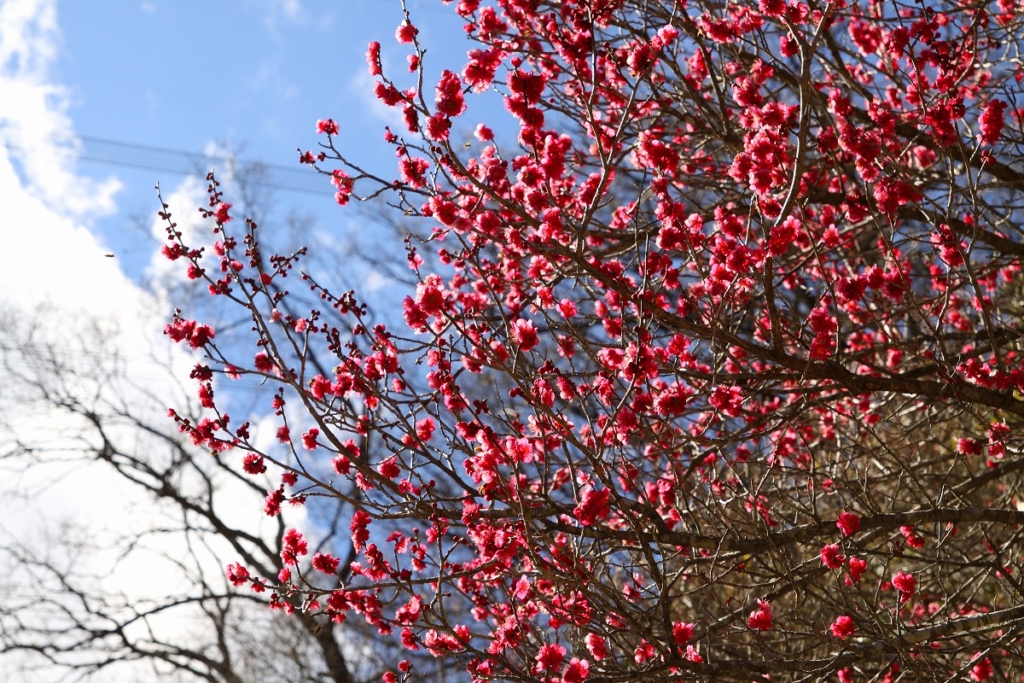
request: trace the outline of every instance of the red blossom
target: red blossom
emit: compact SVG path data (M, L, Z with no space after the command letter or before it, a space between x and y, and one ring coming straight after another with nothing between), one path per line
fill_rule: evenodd
M369 514L362 510L358 510L353 513L350 525L351 535L352 541L357 551L361 550L364 544L369 538L369 531L367 527L371 523L371 518Z
M708 400L709 404L731 417L737 417L741 414L742 400L743 402L742 390L738 387L728 387L720 386L715 388Z
M233 563L228 565L226 569L226 576L231 583L236 586L240 586L250 580L250 575L246 568L242 565L237 563Z
M327 574L335 574L338 570L340 560L327 553L318 552L313 557L311 563L312 567L318 571Z
M247 453L243 459L243 469L246 473L254 475L261 474L267 471L263 456L255 453Z
M867 563L862 559L854 557L850 557L848 565L849 577L852 583L858 582L863 574L867 567Z
M437 114L447 117L457 117L465 111L466 105L462 90L462 83L458 75L448 70L444 70L437 85L435 99Z
M420 158L403 157L399 163L399 170L402 181L408 184L415 189L423 188L426 184L426 179L425 175L430 165L427 160Z
M997 99L994 99L987 102L978 120L979 126L979 138L982 143L988 145L992 145L999 141L1004 125L1004 112L1007 106L1005 102Z
M840 530L844 536L850 536L856 533L860 529L861 523L860 517L854 513L844 512L839 515L836 525Z
M316 129L318 134L326 134L332 136L338 135L339 130L336 122L331 119L322 120L322 119L317 121Z
M277 516L281 512L281 507L285 500L285 495L282 487L267 492L264 504L264 513L268 516Z
M392 107L405 100L404 95L392 85L379 82L374 83L374 94L379 99L387 106Z
M915 548L922 548L925 544L925 540L915 533L915 527L908 525L900 526L900 531L903 535L908 546Z
M577 658L572 658L569 664L566 668L562 676L563 683L582 683L589 677L590 671L590 663L586 660L581 660Z
M198 349L203 347L211 341L215 335L213 328L208 325L198 323L194 321L190 321L176 318L171 324L166 325L165 332L174 342L187 341L191 349Z
M370 76L379 76L382 72L381 68L380 53L381 46L379 42L375 41L371 41L368 46L366 53L366 59Z
M856 629L854 621L850 616L844 615L840 615L830 626L830 630L834 637L845 639L852 635Z
M584 493L578 506L574 508L573 513L577 521L584 526L591 526L607 517L611 511L609 503L611 491L607 489L596 490L590 489Z
M892 577L892 585L900 594L900 602L907 602L915 593L917 583L917 579L911 574L906 572L901 571Z
M498 48L491 49L474 49L469 52L469 61L464 68L462 76L475 92L483 92L490 86L494 79L504 53Z
M395 479L400 475L401 471L398 462L397 456L392 456L378 464L378 470L381 475L382 476L389 479Z
M416 677L430 678L457 660L473 682L529 679L557 683L713 674L716 666L766 673L762 644L795 672L840 655L859 627L850 613L827 623L801 595L827 595L868 615L910 602L919 583L930 590L901 613L910 632L927 627L971 643L986 638L974 616L1009 610L1014 511L1024 367L1014 315L1023 264L1013 218L1021 166L1011 139L1019 133L1020 74L999 60L1021 28L1014 3L886 7L863 2L837 8L784 0L690 6L689 15L633 0L566 2L452 0L473 46L464 64L437 64L408 15L396 32L413 75L383 73L378 42L366 51L375 97L404 121L404 130L383 132L397 178L340 150L339 126L324 118L315 129L332 140L299 158L329 175L337 204L378 197L413 227L406 244L409 276L373 300L329 283L348 263L275 254L252 222L237 226L213 176L206 210L212 253L189 246L170 220L165 254L245 321L215 347L213 328L175 314L165 333L205 356L193 375L201 407L214 411L230 384L211 386L216 373L260 380L280 427L265 452L225 415L192 420L171 415L190 443L217 452L239 445L245 474L262 475L273 462L289 468L263 502L267 515L312 498L351 516L352 560L314 553L311 576L300 568L309 547L338 548L338 539L287 532L265 566L286 565L274 585L230 564L226 580L271 592L271 607L340 623L353 615L417 655ZM894 642L839 665L838 679L906 677L893 662L913 662L921 671L967 669L974 681L1016 671L1004 647L952 661L949 648ZM486 117L469 141L459 140L469 92L500 96L514 127ZM716 621L698 649L695 624L682 621L691 602ZM910 562L877 590L860 584L870 559L880 573ZM935 602L932 591L946 585L971 585L970 596ZM288 423L308 430L293 442Z
M534 668L534 673L539 673L547 671L553 671L559 668L564 660L564 656L566 652L566 648L560 645L554 644L546 644L541 647L536 656L536 664Z
M404 20L397 28L395 34L396 40L400 43L407 44L412 43L419 32L417 28L411 24L408 20Z
M990 659L982 655L982 653L976 653L971 661L970 677L972 681L984 681L990 679L994 672L993 666Z
M695 629L693 623L675 622L673 624L673 638L676 644L680 646L685 645L693 638Z
M844 556L840 554L840 549L838 544L827 544L820 549L820 560L823 565L831 569L841 568L845 560Z
M219 202L214 209L213 214L216 221L221 224L225 224L232 220L232 218L229 214L229 210L233 207L231 203Z
M655 657L656 652L653 645L645 640L641 640L641 643L634 649L634 661L639 665L641 665Z
M586 646L591 655L596 661L600 661L608 656L608 652L605 639L597 634L589 633L585 638Z
M298 530L291 528L283 535L282 542L281 559L285 564L295 566L298 562L298 557L308 554L308 545L302 535Z
M527 352L534 348L539 342L539 337L538 332L532 321L524 319L517 319L512 323L509 335L511 340L516 344L520 351Z
M451 121L447 117L439 113L427 118L425 129L425 133L430 140L441 142L448 140L451 127Z
M430 653L436 657L442 656L448 653L459 652L464 648L456 637L432 629L427 631L423 639L423 643L425 647Z
M957 452L964 455L981 455L983 451L983 444L979 441L975 439L962 437L957 440Z
M773 617L770 604L764 600L758 600L758 608L750 613L747 622L748 627L753 630L763 631L772 629L773 623Z

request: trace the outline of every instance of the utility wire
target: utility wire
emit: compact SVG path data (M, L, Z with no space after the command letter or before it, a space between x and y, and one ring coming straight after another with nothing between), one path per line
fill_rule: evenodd
M303 169L267 163L256 160L191 152L91 136L77 136L85 149L81 151L70 145L56 145L44 148L21 145L10 140L5 141L6 148L27 154L49 154L98 164L181 175L192 175L204 173L203 169L215 164L219 166L254 169L266 174L264 186L282 191L317 195L322 197L334 193L328 180L311 169Z

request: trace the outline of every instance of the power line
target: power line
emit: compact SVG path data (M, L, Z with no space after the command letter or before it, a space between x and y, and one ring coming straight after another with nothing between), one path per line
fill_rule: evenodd
M4 142L8 149L27 154L48 154L80 161L139 170L146 170L179 175L202 175L212 165L258 170L266 175L263 185L283 191L325 196L334 193L328 180L310 169L306 170L249 159L200 153L84 135L77 137L84 149L80 150L69 144L40 147L21 145L8 139Z

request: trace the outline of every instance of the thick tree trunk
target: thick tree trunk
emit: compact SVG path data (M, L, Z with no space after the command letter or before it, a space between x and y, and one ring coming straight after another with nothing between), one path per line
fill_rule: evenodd
M303 624L315 639L321 648L329 679L335 683L356 683L354 679L339 645L334 636L334 624L329 622L325 624L319 622L303 614L302 618Z

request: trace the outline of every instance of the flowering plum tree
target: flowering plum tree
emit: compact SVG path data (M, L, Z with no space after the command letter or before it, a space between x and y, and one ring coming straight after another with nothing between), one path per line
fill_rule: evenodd
M285 501L342 500L349 505L353 558L312 551L298 529L284 533L280 574L261 577L239 562L227 568L233 583L273 592L272 606L338 622L355 615L415 651L456 660L473 680L931 680L1007 678L1024 673L1022 560L1024 369L1020 349L1024 199L1021 117L1021 8L1013 2L800 1L462 0L455 6L477 46L433 81L416 30L408 13L395 38L409 49L409 75L385 73L376 41L366 52L378 99L401 112L405 129L384 131L398 162L392 175L373 172L338 149L339 124L321 120L322 148L300 157L332 177L339 205L377 195L431 227L425 241L409 240L408 263L418 282L397 321L375 315L363 300L302 269L302 255L263 255L257 225L237 220L212 177L207 217L218 240L212 254L184 243L169 216L167 254L251 316L254 347L241 355L220 348L209 325L178 315L166 332L207 356L193 371L209 415L198 422L176 417L193 441L257 474L271 463L286 469L280 487L268 493L266 511L273 516ZM272 385L280 448L258 449L247 422L219 411L210 386L215 373L261 378ZM473 99L501 96L515 131L492 120L475 126L476 143L463 145L454 131L472 126ZM288 283L319 295L322 305L299 314L289 307ZM384 680L415 677L404 660ZM326 369L307 362L312 352L331 359Z

